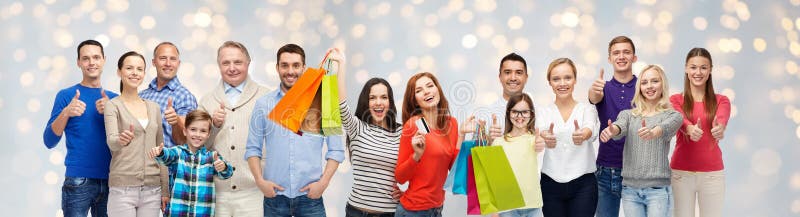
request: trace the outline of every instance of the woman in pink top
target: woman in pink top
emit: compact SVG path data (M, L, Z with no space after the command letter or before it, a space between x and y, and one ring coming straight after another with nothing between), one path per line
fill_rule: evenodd
M683 114L683 124L676 136L676 146L671 163L675 203L674 211L675 217L695 216L695 203L699 202L699 212L701 217L712 217L721 216L725 187L724 169L719 142L723 138L728 121L731 107L729 99L725 95L715 94L713 86L711 72L713 67L710 53L705 48L692 48L686 57L684 89L683 93L672 95L670 100L674 109Z

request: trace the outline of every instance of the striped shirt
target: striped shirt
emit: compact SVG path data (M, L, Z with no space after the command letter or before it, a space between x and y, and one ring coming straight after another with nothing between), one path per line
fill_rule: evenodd
M352 164L354 181L352 190L348 199L348 204L359 208L383 212L394 212L398 202L391 197L396 182L394 174L399 146L399 141L402 127L399 127L392 132L375 125L367 123L356 118L345 101L341 101L340 106L343 126L346 130L347 136L350 140L348 147Z
M224 179L230 178L233 172L231 166L226 162L226 170L218 173L213 166L213 153L202 146L196 153L191 153L187 144L177 146L163 149L162 155L155 158L159 163L169 166L177 164L177 171L166 216L186 216L209 217L214 216L215 188L213 177L216 175ZM224 161L223 157L219 155L219 159Z

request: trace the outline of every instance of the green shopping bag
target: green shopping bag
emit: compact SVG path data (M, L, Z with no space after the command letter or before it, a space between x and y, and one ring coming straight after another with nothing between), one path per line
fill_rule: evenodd
M473 162L475 181L480 207L481 215L519 208L525 206L525 202L515 176L508 160L502 146L479 146L472 149Z
M335 135L339 135L343 134L342 127L341 113L339 107L338 80L337 75L330 70L331 60L328 60L327 74L322 78L321 87L322 102L321 103L322 132L324 136Z

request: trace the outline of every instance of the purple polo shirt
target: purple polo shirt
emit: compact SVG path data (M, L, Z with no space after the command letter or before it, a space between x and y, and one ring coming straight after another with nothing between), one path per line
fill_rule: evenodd
M634 75L632 80L626 83L621 83L613 78L607 82L604 88L604 96L602 100L595 105L598 112L599 120L601 126L601 130L606 128L608 120L616 121L618 115L621 111L632 108L631 102L634 96L637 77ZM625 142L625 138L618 140L611 139L607 142L600 142L599 148L599 152L596 163L601 166L607 167L622 168L623 148Z

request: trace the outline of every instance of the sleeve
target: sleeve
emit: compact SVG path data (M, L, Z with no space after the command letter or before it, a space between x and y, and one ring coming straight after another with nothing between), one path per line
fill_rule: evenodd
M55 147L61 139L62 135L57 135L53 132L52 128L52 124L55 120L61 113L64 108L69 104L68 98L65 98L65 94L62 93L65 91L61 91L56 95L50 117L48 121L44 130L43 136L43 140L45 145L49 150Z
M120 130L119 124L123 124L118 122L118 118L120 114L115 104L111 101L107 101L105 107L104 116L106 136L107 138L107 144L112 152L120 150L122 147L119 143L119 133L120 135L119 128Z
M344 158L344 145L342 141L342 137L340 136L329 136L325 138L327 146L327 151L324 158L334 160L340 163L343 162Z
M155 157L155 159L158 163L166 166L170 166L176 163L180 156L178 148L178 146L172 146L174 147L164 148L162 151L162 155L158 156Z
M166 166L162 165L158 165L159 169L160 169L160 173L161 193L162 197L170 197L171 193L170 191L168 169Z
M157 146L164 142L164 133L163 124L157 124L157 128L156 141L158 141L156 145ZM154 120L158 123L160 123L163 118L163 114L161 113L160 108L157 104L153 103L151 104L153 105L152 110L157 114L156 117L158 117Z
M662 137L670 139L668 138L675 136L678 130L681 126L683 120L682 115L678 112L674 110L667 110L665 115L667 116L659 124L663 131L662 133Z
M459 132L458 125L459 125L456 119L451 117L450 121L450 125L451 129L449 135L448 133L450 144L451 150L453 150L451 157L448 164L448 168L452 168L452 166L456 159L460 148L460 144L458 144L458 133L451 133L454 132Z
M196 109L197 109L198 105L197 101L194 95L192 94L187 90L181 92L182 96L180 96L180 100L177 101L178 103L175 108L176 112L179 116L185 116L190 112Z
M215 174L223 179L228 179L233 176L233 171L231 166L229 162L224 159L221 155L219 155L219 159L223 161L225 163L226 167L226 169L225 170L220 172L215 170L214 169Z
M582 127L589 128L591 131L591 136L586 140L590 143L596 139L598 138L600 125L599 123L599 119L597 110L596 110L595 106L588 104L585 108L584 112L583 121L581 125Z
M400 138L400 142L397 161L397 165L395 169L395 178L398 183L405 183L411 179L414 175L417 168L418 162L414 161L413 156L414 151L413 150L411 142L412 137L417 130L415 124L413 124L416 118L411 118L404 124Z
M266 134L266 127L267 123L266 116L267 114L265 101L260 100L256 102L254 107L249 126L249 130L247 139L244 159L246 160L251 157L255 157L262 158L262 150Z
M615 122L613 122L613 125L618 126L620 130L619 134L613 137L611 137L615 140L619 140L623 138L627 135L629 128L630 119L632 118L631 111L629 108L628 110L624 110L620 112Z
M342 100L339 104L341 112L341 117L342 123L346 131L348 138L352 139L356 138L364 126L363 127L364 123L354 115L353 111L351 111L347 103L347 100Z
M679 94L675 94L670 97L670 102L674 110L680 113L683 117L682 124L679 129L685 129L685 127L689 125L693 125L692 121L688 119L689 115L687 115L685 111L684 113L682 106L683 106L683 99L682 94L678 93Z
M721 125L726 126L727 126L730 117L731 111L731 103L728 97L721 95L718 94L717 101L717 109L715 117L717 122Z

